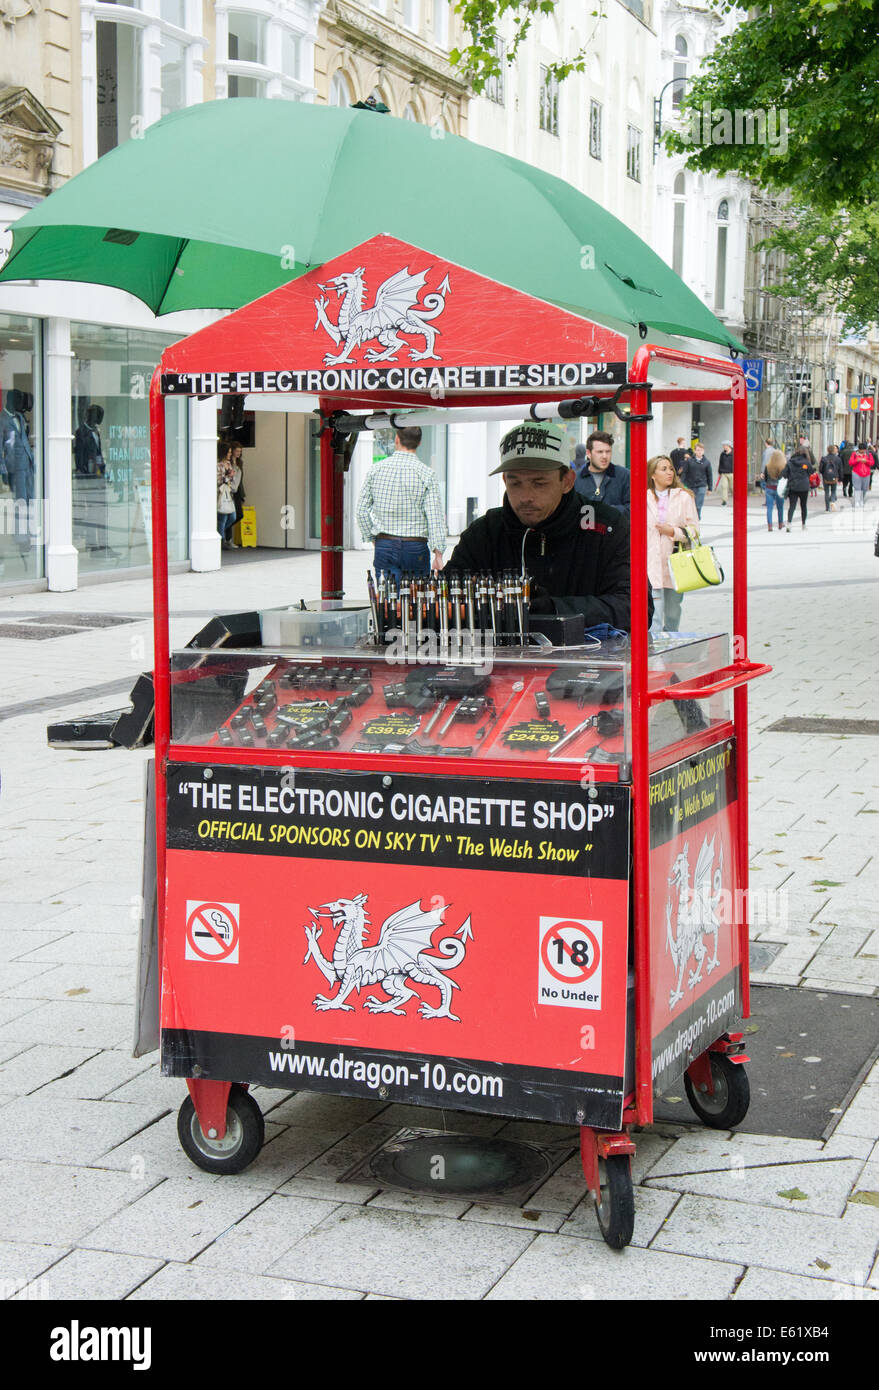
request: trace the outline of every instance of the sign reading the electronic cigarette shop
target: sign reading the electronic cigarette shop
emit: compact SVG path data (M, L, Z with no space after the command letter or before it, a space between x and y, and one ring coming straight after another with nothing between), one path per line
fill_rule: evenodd
M165 1074L241 1080L285 1088L358 1095L578 1124L619 1127L622 1113L625 1060L628 900L629 788L609 783L587 790L574 783L418 776L171 764L168 776L167 900L162 999L162 1057Z
M652 1061L654 1092L660 1093L683 1074L693 1060L741 1018L742 990L739 927L743 907L736 852L737 805L735 743L731 738L654 774L650 781L650 897Z

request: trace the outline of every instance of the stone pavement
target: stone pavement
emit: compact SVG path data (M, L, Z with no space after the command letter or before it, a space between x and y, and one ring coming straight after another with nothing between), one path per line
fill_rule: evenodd
M46 745L47 721L123 705L125 684L151 665L150 586L132 581L57 593L0 598L0 623L37 615L90 613L134 617L134 622L36 642L0 636L0 962L0 1292L12 1299L535 1299L826 1300L879 1297L879 1065L873 1067L827 1141L727 1133L663 1123L637 1136L635 1237L628 1251L613 1253L602 1242L576 1159L567 1163L531 1199L526 1210L334 1184L334 1177L404 1123L544 1138L548 1127L358 1100L257 1089L266 1118L266 1148L245 1174L222 1179L193 1168L179 1147L174 1123L184 1084L159 1077L155 1056L131 1059L133 975L140 887L144 751L55 752ZM866 518L824 514L815 500L807 532L769 533L756 505L750 515L751 653L774 664L773 675L751 685L751 840L761 981L856 994L879 994L879 853L879 770L875 738L769 732L778 717L808 714L879 719L879 562L872 554L879 499L871 495ZM319 589L317 556L300 554L211 574L172 578L173 640L188 641L205 615L313 597ZM715 592L687 598L684 626L710 627L727 595ZM729 515L711 500L704 527L729 565ZM349 592L362 592L366 555L346 555Z

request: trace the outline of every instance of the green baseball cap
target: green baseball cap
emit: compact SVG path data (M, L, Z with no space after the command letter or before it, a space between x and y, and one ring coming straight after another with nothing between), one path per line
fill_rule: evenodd
M500 445L501 462L489 476L518 469L530 471L550 470L569 466L567 439L560 430L550 424L528 421L514 427L502 439Z

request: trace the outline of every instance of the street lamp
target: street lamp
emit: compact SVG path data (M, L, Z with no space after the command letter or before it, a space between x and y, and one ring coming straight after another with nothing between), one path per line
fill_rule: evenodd
M664 94L668 87L676 84L685 85L690 79L684 76L673 76L662 87L658 97L655 97L653 102L654 116L653 160L655 164L658 154L662 131L662 102Z

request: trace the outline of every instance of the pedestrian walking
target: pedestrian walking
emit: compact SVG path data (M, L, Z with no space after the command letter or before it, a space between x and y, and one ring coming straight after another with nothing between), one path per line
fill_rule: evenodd
M374 544L374 569L399 580L401 573L426 574L430 572L432 550L434 570L440 570L447 537L444 513L436 473L416 456L422 438L420 426L400 427L395 434L394 451L386 458L370 465L357 505L357 522L365 542Z
M676 474L679 476L687 459L692 457L692 451L686 444L685 437L677 437L677 447L670 451L669 456L675 469Z
M243 446L238 441L231 441L231 462L233 469L237 471L238 483L233 488L232 496L235 507L235 512L229 536L233 546L236 544L233 536L234 529L242 519L246 496L244 487L243 458Z
M700 519L706 493L712 489L712 464L705 455L704 446L698 441L694 446L692 458L684 464L680 476L680 480L683 486L692 492L698 516Z
M850 441L843 440L840 449L840 458L842 489L843 497L852 498L853 492L851 460L851 456L855 449L855 445Z
M784 506L783 497L778 495L778 482L786 466L786 461L783 451L774 448L768 456L761 477L763 484L767 515L768 531L773 532L773 512L777 513L777 531L783 530L783 520Z
M787 478L788 509L786 531L790 532L790 524L798 502L801 510L802 530L806 528L808 498L810 488L809 479L812 469L812 464L808 453L802 450L798 445L791 454L781 476Z
M647 568L654 604L654 616L651 632L679 631L683 597L672 585L668 562L676 543L687 539L687 527L698 530L698 515L694 497L677 476L670 456L658 455L647 462Z
M726 506L731 492L733 475L733 450L731 441L724 441L718 460L717 470L718 474L717 483L717 489L720 493L722 505Z
M217 528L223 549L231 549L231 541L227 538L235 516L235 506L232 494L235 474L231 459L231 445L225 441L219 441L217 451Z
M869 488L873 463L872 458L866 447L861 446L850 455L850 462L852 473L852 486L853 490L852 503L854 508L862 508L865 504L866 493Z
M837 506L837 488L841 475L839 455L836 445L830 444L827 452L822 458L819 465L819 473L824 487L825 503L825 511L835 510Z

